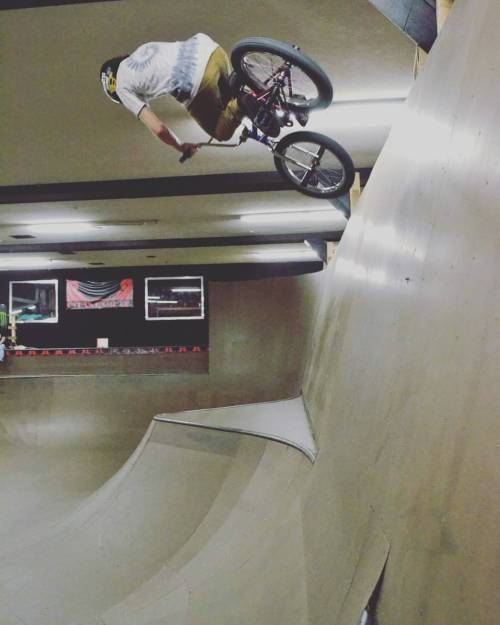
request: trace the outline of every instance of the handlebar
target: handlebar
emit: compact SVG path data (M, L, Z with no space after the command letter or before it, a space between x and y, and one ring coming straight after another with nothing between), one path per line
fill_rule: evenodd
M198 148L209 146L215 148L234 148L239 146L242 142L246 141L247 136L244 132L238 143L212 143L212 138L207 142L203 142L196 144ZM187 160L193 157L196 152L190 155L189 151L185 151L179 159L179 163L183 163Z

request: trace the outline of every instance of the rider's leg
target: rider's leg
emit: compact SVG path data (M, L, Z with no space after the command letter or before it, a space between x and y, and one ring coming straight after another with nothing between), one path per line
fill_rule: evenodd
M243 117L243 114L239 106L237 99L233 98L228 104L218 119L215 131L215 138L221 141L225 141L229 140L240 125Z
M281 129L281 125L276 113L273 109L267 110L261 105L253 93L242 93L238 96L240 108L259 129L270 137L275 137L279 136Z
M230 62L224 50L218 47L211 56L206 69L198 92L188 110L190 114L209 135L221 141L228 140L242 121L243 113L240 109L236 98L231 98L231 89L229 83L229 77L231 70Z

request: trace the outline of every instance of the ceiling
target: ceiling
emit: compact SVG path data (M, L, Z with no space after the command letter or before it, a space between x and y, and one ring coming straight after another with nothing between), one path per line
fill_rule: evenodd
M0 22L0 68L3 85L0 113L4 121L0 128L0 162L0 271L29 267L40 268L41 257L52 267L86 267L96 262L109 266L160 264L266 262L255 250L283 245L279 260L293 260L299 248L311 253L301 242L310 234L337 241L347 220L326 201L313 200L295 192L259 186L259 173L275 171L272 156L262 145L250 141L237 149L206 148L184 165L178 164L178 155L155 138L123 108L112 104L101 92L97 71L104 59L130 51L145 41L182 39L203 30L229 51L233 43L246 36L261 35L296 43L322 66L331 78L336 92L331 108L314 114L308 127L332 136L350 152L358 169L372 167L411 84L414 45L365 0L288 0L286 4L232 0L222 12L220 2L186 0L167 9L164 0L117 0L2 11ZM153 109L185 141L201 141L207 138L172 98L154 102ZM87 197L77 190L94 181L133 181L111 200L103 193ZM168 178L168 189L137 198L132 189L145 179ZM257 219L249 223L240 217L255 213L278 213L273 223ZM32 224L57 224L78 222L64 231L58 226L36 233ZM184 180L181 194L167 191L180 180ZM53 195L67 183L76 183L70 192ZM58 258L58 252L74 250L74 255ZM229 173L237 182L227 187ZM81 222L93 224L84 230Z

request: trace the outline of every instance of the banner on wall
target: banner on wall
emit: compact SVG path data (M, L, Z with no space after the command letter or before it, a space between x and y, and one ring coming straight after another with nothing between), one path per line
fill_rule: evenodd
M66 280L66 303L68 309L92 309L115 308L129 308L133 307L133 279L123 279L100 282L94 281L86 281Z

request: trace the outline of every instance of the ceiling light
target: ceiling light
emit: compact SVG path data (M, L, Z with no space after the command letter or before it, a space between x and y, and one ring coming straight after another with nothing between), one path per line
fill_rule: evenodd
M22 227L39 234L78 234L107 227L132 227L152 225L158 224L160 220L152 219L150 220L115 220L89 221L85 222L81 221L27 223L6 224L5 226L15 228Z
M62 223L48 223L26 224L26 227L31 231L40 234L77 234L95 229L97 227L95 224L87 222L64 222Z
M147 219L145 220L110 220L96 221L92 222L96 227L111 226L123 226L127 227L132 226L138 226L155 225L161 222L156 219Z
M15 255L10 255L4 258L0 254L0 270L5 269L17 268L32 267L38 267L42 264L48 264L52 262L52 259L36 257L30 257L22 256L18 257Z
M240 220L247 223L256 223L260 224L273 223L287 223L320 222L335 219L342 213L333 208L326 210L318 210L302 212L286 212L264 213L256 213L241 215Z
M319 258L315 251L311 249L304 249L300 250L296 249L292 250L281 249L283 250L276 249L272 250L252 252L249 255L264 259L275 260L318 260Z

